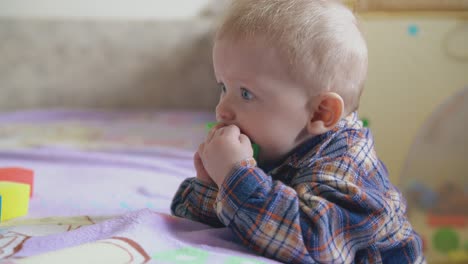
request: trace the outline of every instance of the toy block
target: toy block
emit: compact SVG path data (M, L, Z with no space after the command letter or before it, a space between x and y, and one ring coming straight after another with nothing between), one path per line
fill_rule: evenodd
M14 218L26 215L28 213L29 203L30 186L27 184L12 182L4 181L0 181L0 222Z
M34 184L34 172L31 170L23 168L18 168L12 167L10 168L0 168L0 181L5 181L21 183L28 184L30 187L30 196L31 198L33 194Z

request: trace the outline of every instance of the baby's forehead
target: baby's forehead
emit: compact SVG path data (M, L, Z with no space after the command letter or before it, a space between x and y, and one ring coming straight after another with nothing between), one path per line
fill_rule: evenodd
M282 56L278 48L263 40L260 36L259 38L252 38L240 40L241 39L232 40L227 38L219 39L215 42L213 53L213 59L216 67L218 63L222 64L235 63L244 63L243 67L254 72L266 69L273 72L282 73L289 70L290 66L287 59Z
M286 73L291 77L303 81L299 76L308 75L312 74L312 65L316 64L313 60L319 56L316 56L309 60L297 60L295 56L295 51L291 52L291 48L287 46L283 46L279 43L266 38L265 36L252 36L252 37L241 39L237 38L237 39L228 38L217 40L215 43L215 48L218 48L220 52L216 55L225 55L228 50L233 56L224 56L224 59L238 60L242 56L251 61L249 64L262 66L262 68L276 68L276 72ZM257 69L253 67L252 71L256 71Z
M267 36L263 35L256 35L254 36L242 37L224 36L220 38L215 39L213 47L213 52L219 51L223 53L229 52L247 56L252 57L252 59L259 58L269 58L274 57L276 62L282 65L288 66L288 67L292 66L292 59L287 52L288 48L283 46Z

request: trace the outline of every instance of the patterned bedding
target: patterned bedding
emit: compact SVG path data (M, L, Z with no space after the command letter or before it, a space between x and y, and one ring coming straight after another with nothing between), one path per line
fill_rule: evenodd
M0 114L0 167L21 167L31 169L35 172L35 188L27 216L6 221L0 224L0 262L13 263L226 263L274 263L274 261L254 255L235 242L228 228L214 228L170 215L169 204L181 180L195 175L192 163L193 153L205 136L205 123L214 120L213 113L195 112L176 112L72 110L43 110Z

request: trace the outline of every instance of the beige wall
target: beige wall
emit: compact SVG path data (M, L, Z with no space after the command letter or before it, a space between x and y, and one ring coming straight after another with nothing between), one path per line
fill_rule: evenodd
M63 107L74 108L156 108L213 109L218 97L216 86L212 71L211 50L213 23L205 19L196 19L176 21L110 21L19 19L0 19L0 111L20 109Z
M104 19L108 18L127 19L183 19L196 16L200 11L210 0L140 0L136 1L128 0L81 0L79 1L69 0L0 0L0 17L31 18L31 17L50 18L64 17L69 18L83 18Z
M369 13L362 15L364 29L368 42L370 55L369 76L360 111L361 117L369 118L371 127L375 136L377 150L382 158L389 168L393 182L398 182L398 178L410 147L418 130L436 107L450 96L468 86L468 14L458 13L417 13L397 14ZM409 27L420 29L414 36L409 33Z

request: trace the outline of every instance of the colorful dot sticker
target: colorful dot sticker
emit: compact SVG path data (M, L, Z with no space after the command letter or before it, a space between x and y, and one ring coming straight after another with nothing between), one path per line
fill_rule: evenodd
M363 127L369 127L370 122L369 119L365 118L362 119Z
M455 251L459 248L460 244L460 240L458 235L453 229L449 228L442 228L438 230L437 230L433 236L433 244L434 246L439 252L447 254L450 252Z
M414 24L410 24L408 27L408 33L409 35L414 37L418 35L420 32L420 27L418 25Z
M120 202L120 207L124 209L130 210L132 209L129 204L123 201Z

